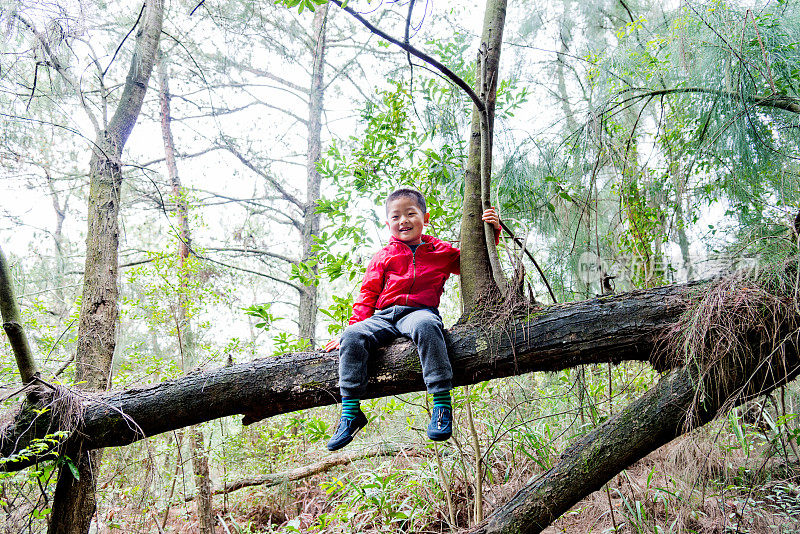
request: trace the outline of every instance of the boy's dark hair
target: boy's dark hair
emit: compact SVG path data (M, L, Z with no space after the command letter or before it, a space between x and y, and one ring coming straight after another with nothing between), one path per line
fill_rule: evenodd
M413 188L407 187L402 187L395 190L386 197L386 208L388 212L388 204L393 201L399 198L409 198L415 201L421 209L423 214L427 213L426 208L426 202L423 194L419 191Z

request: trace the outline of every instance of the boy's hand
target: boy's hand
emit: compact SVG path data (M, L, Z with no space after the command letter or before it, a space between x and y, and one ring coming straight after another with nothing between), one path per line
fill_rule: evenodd
M326 344L324 348L324 352L330 352L339 348L340 344L338 338L336 338L331 340Z
M500 220L496 210L494 207L485 210L482 216L482 220L490 224L497 230L501 230Z

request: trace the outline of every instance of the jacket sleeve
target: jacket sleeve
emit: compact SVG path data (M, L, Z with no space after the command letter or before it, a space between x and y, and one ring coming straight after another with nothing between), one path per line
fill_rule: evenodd
M374 314L376 304L379 296L383 289L384 281L384 271L385 267L383 254L379 253L373 257L368 266L364 276L359 295L353 305L353 314L349 320L350 325L364 320L370 317Z

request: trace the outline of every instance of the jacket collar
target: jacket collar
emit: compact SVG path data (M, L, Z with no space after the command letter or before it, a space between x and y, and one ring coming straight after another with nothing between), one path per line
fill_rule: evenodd
M420 245L432 244L437 239L427 235L423 234L421 236L421 241ZM390 240L389 245L401 245L408 248L408 245L394 236L391 236Z

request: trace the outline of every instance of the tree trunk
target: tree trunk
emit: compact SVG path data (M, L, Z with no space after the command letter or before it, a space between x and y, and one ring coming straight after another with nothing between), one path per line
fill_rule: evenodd
M572 40L571 34L573 25L572 18L574 15L570 12L572 3L572 0L563 0L563 14L560 22L561 28L559 32L559 37L560 43L559 50L556 54L556 62L555 66L556 72L557 90L565 120L564 137L567 138L577 131L578 126L576 122L570 101L569 93L567 89L565 67L567 59L566 54L570 53L569 45Z
M307 150L307 194L304 212L302 235L302 253L301 262L305 262L315 257L315 245L314 238L319 232L319 215L315 212L320 195L321 177L317 169L317 164L321 157L321 123L324 93L324 72L326 45L326 24L329 5L326 4L317 8L313 21L313 38L315 46L312 59L313 64L309 98L309 108ZM299 337L309 341L310 346L314 347L317 309L317 288L314 283L301 288L299 303ZM319 271L315 264L311 269L315 277Z
M177 315L177 330L178 342L181 347L181 363L184 374L190 372L196 365L196 347L191 322L187 314L189 304L190 292L189 284L190 272L186 265L190 250L191 236L188 215L188 205L178 172L171 126L170 96L166 62L162 58L159 62L159 97L162 135L165 151L165 160L171 183L177 211L180 231L178 249L178 267L179 285ZM190 427L190 450L197 493L197 512L200 534L214 534L215 521L212 504L211 485L209 477L208 455L204 445L204 437L201 429L197 425Z
M492 233L492 240L481 217L490 200L487 185L491 169L496 90L499 74L499 62L506 9L506 0L487 0L479 56L476 68L476 79L480 80L477 89L486 107L483 129L481 123L483 113L473 104L473 109L465 179L463 209L461 228L461 288L464 317L468 317L474 310L480 299L491 299L499 294L502 273L492 271L492 254L496 259L496 250ZM482 129L484 140L482 144Z
M119 104L106 129L100 132L94 146L90 166L90 184L87 241L83 296L79 319L76 359L76 381L81 389L106 390L110 382L111 363L116 343L118 244L119 235L118 218L122 180L121 165L122 150L139 115L154 62L161 32L163 12L163 0L147 1L143 19L137 33L135 48ZM75 442L66 454L74 458L80 477L77 481L66 464L59 471L48 532L52 534L82 534L87 532L96 507L95 496L95 483L102 451L85 452L80 442Z

